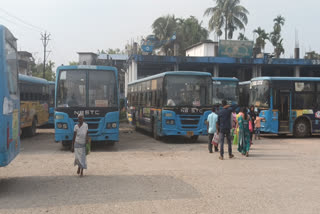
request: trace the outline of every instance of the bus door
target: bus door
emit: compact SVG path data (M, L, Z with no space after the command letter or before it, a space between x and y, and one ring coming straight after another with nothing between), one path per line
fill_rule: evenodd
M289 128L290 112L291 108L290 107L290 92L288 91L284 91L280 90L280 103L279 120L279 132L289 132Z

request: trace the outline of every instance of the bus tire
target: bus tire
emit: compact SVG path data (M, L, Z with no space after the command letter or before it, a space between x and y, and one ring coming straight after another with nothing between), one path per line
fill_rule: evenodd
M152 133L155 140L160 140L160 137L157 132L157 124L155 120L153 120Z
M68 150L71 149L72 145L72 141L62 141L62 144L63 148L68 149Z
M26 136L31 137L35 136L36 134L37 124L37 120L35 117L32 122L32 123L31 127L29 127L25 128L26 134Z
M307 119L303 118L301 119L300 119L295 123L294 128L294 136L299 138L308 137L310 134L310 125Z
M196 143L197 139L198 141L199 135L193 135L195 136L191 136L190 139L191 143Z

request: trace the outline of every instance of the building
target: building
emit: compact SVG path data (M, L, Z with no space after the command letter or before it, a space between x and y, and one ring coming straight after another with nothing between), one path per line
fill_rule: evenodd
M191 46L192 47L188 47L185 51L186 51L186 56L195 57L214 57L218 56L218 42L214 42L210 40L206 40L206 41L201 42Z
M32 76L32 70L31 72L32 65L34 65L35 64L34 59L31 53L26 51L18 51L18 55L19 73L22 74Z

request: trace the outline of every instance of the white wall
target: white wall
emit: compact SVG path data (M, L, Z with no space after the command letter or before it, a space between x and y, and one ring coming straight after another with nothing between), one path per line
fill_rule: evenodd
M212 43L205 43L194 47L186 51L186 56L195 57L199 57L214 56L214 44Z

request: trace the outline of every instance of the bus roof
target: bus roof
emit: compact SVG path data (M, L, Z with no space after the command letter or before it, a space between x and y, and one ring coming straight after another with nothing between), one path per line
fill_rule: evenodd
M242 81L244 82L239 82L239 85L246 85L251 83L251 81Z
M19 74L19 81L29 82L30 83L43 84L47 85L50 83L46 80L41 78L30 76L25 75L21 74Z
M64 70L82 70L80 69L89 70L109 70L117 72L117 69L115 67L109 66L105 66L89 65L73 65L71 66L59 66L57 69L57 71Z
M320 81L320 78L318 77L256 77L258 78L254 78L250 81L266 80L273 81Z
M232 82L230 81L235 82L239 82L239 79L238 79L234 77L231 78L227 77L213 77L212 80L217 81L228 81Z
M50 85L55 85L55 82L53 81L48 81Z
M128 84L129 85L130 85L141 82L154 79L157 78L170 75L179 75L183 76L185 75L202 76L207 76L211 77L211 74L207 72L188 71L171 71L169 72L165 72L140 79Z

